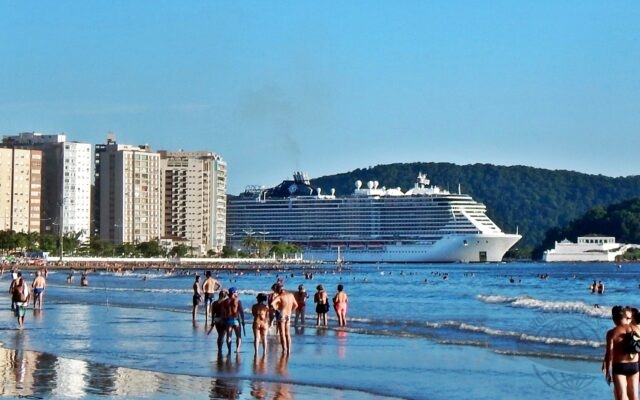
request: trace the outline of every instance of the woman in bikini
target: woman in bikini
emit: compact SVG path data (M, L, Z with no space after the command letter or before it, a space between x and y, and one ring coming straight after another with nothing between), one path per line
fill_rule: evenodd
M260 343L262 344L263 356L266 354L266 348L267 344L266 340L267 334L270 324L269 319L270 309L265 303L267 300L267 296L263 293L259 293L256 298L258 302L252 306L253 326L252 324L254 339L254 353L258 354L258 348Z
M615 327L607 332L606 339L606 349L604 363L605 378L609 384L614 383L615 399L625 399L638 400L638 382L639 378L638 353L629 353L626 344L626 340L627 334L635 330L630 324L632 320L632 313L631 309L620 306L614 306L612 309L612 317Z

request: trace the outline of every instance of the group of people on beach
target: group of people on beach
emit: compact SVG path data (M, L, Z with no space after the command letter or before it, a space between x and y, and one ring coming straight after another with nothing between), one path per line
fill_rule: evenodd
M638 394L640 363L640 349L640 313L637 308L617 305L612 308L611 315L615 326L606 333L606 348L602 368L606 381L610 386L613 382L615 400L638 400Z
M34 309L41 309L43 305L43 299L46 286L46 278L47 270L43 269L35 272L35 277L30 286L26 281L21 271L12 271L12 280L9 287L9 293L11 297L11 308L14 312L20 329L24 327L24 320L27 308L32 301Z
M305 325L305 318L306 302L309 297L303 285L299 285L296 293L285 290L282 279L271 285L271 294L259 293L256 297L256 303L252 305L251 312L253 319L252 328L254 339L254 351L257 355L260 345L265 355L269 329L275 325L275 332L279 338L283 354L289 354L291 347L291 319L296 327ZM193 297L192 320L195 325L199 305L204 302L205 308L205 326L211 321L207 334L211 333L215 327L218 335L217 342L217 349L220 353L226 337L227 352L230 354L234 335L236 343L236 354L240 351L242 336L246 336L244 310L235 287L231 287L227 290L212 276L210 271L205 271L205 282L200 283L200 276L196 274L193 286ZM329 297L322 285L318 285L313 299L316 306L316 326L321 327L328 327ZM332 299L338 322L338 326L345 327L347 323L346 319L348 298L341 283L337 288L337 293ZM218 298L213 300L217 291Z

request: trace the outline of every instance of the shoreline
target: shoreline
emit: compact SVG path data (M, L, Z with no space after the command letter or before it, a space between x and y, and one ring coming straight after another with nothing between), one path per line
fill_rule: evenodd
M212 258L186 258L178 259L156 258L93 258L69 257L62 260L52 259L44 263L28 263L19 261L5 265L4 270L36 270L40 269L57 270L127 271L138 269L173 270L190 270L207 269L252 271L261 270L275 271L317 269L335 267L335 264L312 260L294 259L278 259L268 258L264 259Z

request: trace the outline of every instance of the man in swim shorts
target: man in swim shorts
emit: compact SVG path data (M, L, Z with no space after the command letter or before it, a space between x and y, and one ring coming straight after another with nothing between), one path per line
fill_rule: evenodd
M612 309L612 317L615 327L607 332L606 337L606 349L604 363L605 378L610 385L613 381L614 387L614 397L617 399L638 399L638 382L639 378L638 353L629 353L626 344L626 340L627 334L634 331L630 323L632 319L631 310L620 306L614 306Z
M236 337L236 353L239 353L241 344L242 328L244 324L244 313L242 305L238 297L237 289L235 287L231 287L228 292L229 297L221 304L225 318L228 354L231 352L232 334L235 333Z
M29 303L30 296L30 292L29 287L22 276L22 272L18 272L16 281L13 289L12 298L15 303L15 316L18 322L19 328L22 329L24 325L24 319L26 314L26 310Z
M34 295L33 304L35 309L37 303L40 310L43 303L44 291L46 287L46 281L43 275L40 271L36 271L36 276L32 284L32 287Z
M222 289L222 285L215 279L211 276L211 271L205 271L205 280L203 284L202 289L204 293L204 300L206 311L205 324L207 323L207 319L211 311L210 308L211 304L215 301L215 292Z
M280 334L280 338L283 354L289 354L291 345L290 324L290 320L292 313L297 309L298 304L293 294L285 291L282 285L278 283L275 286L275 295L271 303L272 306L276 312L276 316L275 319L279 329Z

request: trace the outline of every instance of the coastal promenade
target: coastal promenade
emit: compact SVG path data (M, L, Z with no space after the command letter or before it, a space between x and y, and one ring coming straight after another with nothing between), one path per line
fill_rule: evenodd
M44 268L60 270L69 269L109 270L151 268L168 270L175 269L201 269L207 267L221 269L247 269L252 270L256 269L277 270L283 267L292 268L300 267L305 268L322 263L314 260L306 260L302 258L197 258L135 258L105 257L101 258L93 257L63 257L62 261L55 256L47 260L46 264L39 265ZM38 268L36 264L23 263L19 262L15 264L17 268L27 269Z

